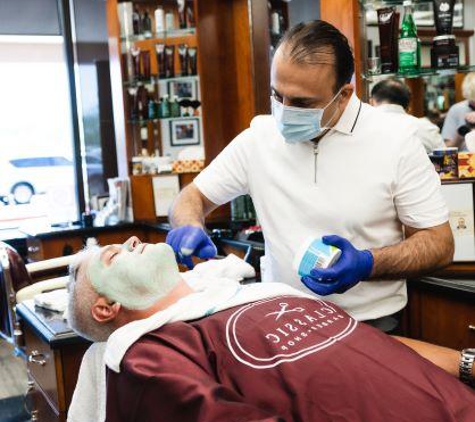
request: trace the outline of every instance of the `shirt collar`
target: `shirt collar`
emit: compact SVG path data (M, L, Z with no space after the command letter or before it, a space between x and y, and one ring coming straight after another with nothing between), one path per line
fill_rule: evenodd
M351 135L358 120L361 109L362 103L360 99L353 93L343 113L333 129L339 132L346 134Z
M404 114L406 113L403 107L397 104L382 104L376 107L378 108L378 109L384 112L396 113L400 114Z

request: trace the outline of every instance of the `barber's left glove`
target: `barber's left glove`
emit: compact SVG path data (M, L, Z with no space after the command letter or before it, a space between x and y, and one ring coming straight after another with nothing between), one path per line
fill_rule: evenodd
M318 295L324 296L335 293L343 293L361 281L368 279L372 271L374 262L372 253L368 250L358 250L346 239L335 235L330 236L324 236L322 239L323 243L334 246L340 249L342 253L337 262L331 267L327 269L312 269L310 276L302 277L301 281L311 290Z
M176 253L178 262L186 265L189 269L193 269L192 255L196 256L202 259L209 259L215 257L217 253L217 248L203 228L189 225L187 225L173 229L169 232L166 239L166 243L172 247Z

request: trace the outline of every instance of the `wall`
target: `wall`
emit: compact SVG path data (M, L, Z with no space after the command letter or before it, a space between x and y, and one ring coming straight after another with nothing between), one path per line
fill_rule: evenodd
M464 7L465 8L464 15L464 29L475 29L475 0L464 0ZM475 64L475 40L473 35L470 41L470 50L471 64Z
M319 19L320 15L320 0L293 0L288 3L289 16L290 20L290 27L298 23L312 20Z

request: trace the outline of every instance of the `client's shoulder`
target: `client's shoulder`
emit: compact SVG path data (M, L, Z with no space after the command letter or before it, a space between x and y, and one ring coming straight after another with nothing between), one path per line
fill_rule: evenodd
M187 363L200 361L206 358L203 343L200 334L190 323L181 321L168 324L152 331L139 338L128 350L124 356L121 366L121 370L132 375L140 377L147 378L155 376L159 373L164 373L178 371Z

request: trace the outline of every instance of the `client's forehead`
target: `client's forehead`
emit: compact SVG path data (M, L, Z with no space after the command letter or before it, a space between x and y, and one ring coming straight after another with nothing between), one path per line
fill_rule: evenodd
M81 277L85 275L88 267L92 260L99 257L102 248L95 248L81 252L77 257L77 260L75 264L75 274L73 274L76 281Z

